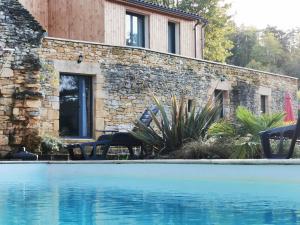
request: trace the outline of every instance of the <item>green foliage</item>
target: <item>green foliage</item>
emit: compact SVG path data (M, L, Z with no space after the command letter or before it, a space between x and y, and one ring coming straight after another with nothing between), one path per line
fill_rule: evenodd
M43 154L52 154L56 152L59 152L64 146L64 144L61 139L48 135L46 135L42 137L41 146L41 150Z
M155 128L145 126L145 125L138 120L135 122L136 128L132 133L135 137L139 139L156 150L158 154L170 153L171 152L180 149L185 142L198 139L205 136L209 127L216 119L220 111L220 106L215 104L212 100L209 100L205 106L200 110L196 111L195 107L193 108L191 113L187 112L185 104L185 99L182 97L178 103L177 99L174 95L171 101L171 110L170 114L167 113L167 109L159 101L156 97L153 97L154 102L160 111L160 118L152 113Z
M227 63L259 70L263 70L276 73L280 73L288 75L292 75L300 77L300 33L300 29L295 29L288 31L284 31L280 30L275 27L268 27L262 30L258 30L254 28L241 27L235 29L235 31L230 38L234 44L234 48L232 50L232 56L228 57L226 61Z
M244 107L240 106L237 108L236 115L237 119L240 125L240 130L241 134L247 135L248 134L252 135L256 140L259 139L259 132L272 128L277 127L283 125L283 119L285 114L283 113L266 114L258 115L260 116L255 115L247 109Z
M283 61L284 55L283 47L278 39L276 39L275 35L272 33L264 33L261 38L259 42L256 43L253 47L251 55L252 60L257 61L255 62L260 62L262 68L253 68L253 64L249 64L246 66L251 68L251 65L253 69L261 69L266 70L272 72L278 73L281 71L280 70L279 66L281 61Z
M234 27L233 23L230 16L228 15L228 11L230 8L230 4L225 4L223 0L186 0L182 1L172 0L149 0L156 3L163 4L170 7L175 7L181 9L185 11L199 14L209 22L205 28L205 42L204 57L205 59L220 62L225 62L226 58L231 55L230 51L233 46L233 44L229 37L233 33Z
M283 125L284 113L264 114L258 116L254 114L244 107L239 106L236 112L237 124L232 123L224 120L213 124L209 129L208 133L210 137L218 138L222 140L226 143L232 143L232 153L231 158L257 158L261 157L261 147L259 135L259 132L272 128L277 127Z
M235 30L233 34L232 34L230 38L234 44L234 46L232 50L231 49L232 54L231 56L227 58L227 62L234 65L243 67L247 66L252 59L252 50L255 45L256 45L258 40L257 35L257 30L254 28L239 27L241 28L235 28Z

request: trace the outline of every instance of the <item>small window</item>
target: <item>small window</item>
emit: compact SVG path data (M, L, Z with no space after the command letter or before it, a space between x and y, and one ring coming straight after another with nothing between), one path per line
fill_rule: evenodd
M215 98L215 101L220 103L221 107L220 116L220 118L224 118L224 92L221 90L215 90L214 94Z
M171 22L169 22L168 25L168 52L170 53L174 53L175 55L176 51L176 24Z
M265 95L261 95L261 113L265 114L266 112L267 114L267 103L268 97Z
M191 99L188 100L187 109L189 113L193 111L194 105L194 101Z
M168 22L168 52L174 54L179 53L179 24L171 22Z
M132 13L126 13L126 45L131 46L141 47L145 47L145 18L144 16Z

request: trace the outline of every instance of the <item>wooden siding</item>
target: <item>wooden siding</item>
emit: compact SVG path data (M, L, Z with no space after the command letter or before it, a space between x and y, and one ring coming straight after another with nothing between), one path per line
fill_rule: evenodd
M125 42L126 36L125 32L126 26L126 10L124 6L123 5L115 4L111 2L106 1L105 4L105 43L107 44L124 46L126 44Z
M28 10L43 27L44 29L48 30L48 1L46 0L19 0L20 3Z
M109 1L105 1L105 43L107 44L124 46L125 44L126 15L126 11L132 12L143 15L148 18L145 20L147 28L149 37L148 36L149 43L146 43L146 46L153 50L163 52L168 52L168 21L176 22L179 26L180 31L179 44L179 54L184 56L191 57L195 57L195 39L194 26L197 21L191 21L156 13L140 9L135 8L128 6ZM197 58L201 58L201 31L200 24L197 28Z
M48 31L49 36L61 38L99 42L114 45L124 46L126 37L125 31L126 27L126 11L133 12L144 15L147 19L145 20L147 28L146 39L146 47L156 51L164 52L168 52L168 21L176 22L179 26L180 32L179 39L179 54L189 57L195 57L195 41L194 26L196 22L175 17L121 4L112 1L102 0L19 0L36 18ZM197 27L197 58L202 58L201 31L201 25Z
M104 11L103 0L49 0L49 36L71 39L100 42L104 42Z
M181 52L180 50L181 55L189 57L195 57L195 39L194 26L195 22L185 21L181 21L180 26L180 46Z
M150 49L157 51L166 52L168 52L168 17L162 15L156 14L152 14L150 17L150 24L149 22L150 28Z

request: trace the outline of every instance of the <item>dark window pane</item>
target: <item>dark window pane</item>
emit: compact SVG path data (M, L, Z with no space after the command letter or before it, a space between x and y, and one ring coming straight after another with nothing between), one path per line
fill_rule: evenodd
M261 95L261 113L266 113L267 110L266 106L267 96Z
M62 75L60 77L60 132L61 136L76 137L90 137L91 135L92 124L91 115L92 111L91 80L89 77L84 76Z
M126 45L130 46L145 47L145 31L144 16L139 15L130 13L127 13L126 16Z
M168 52L170 53L174 53L175 55L176 51L176 24L171 22L169 22L168 25Z
M193 100L189 99L188 102L188 112L192 112L192 111L194 107Z
M225 117L224 116L224 94L222 90L215 90L214 94L215 96L216 102L219 102L221 106L220 117L221 118Z

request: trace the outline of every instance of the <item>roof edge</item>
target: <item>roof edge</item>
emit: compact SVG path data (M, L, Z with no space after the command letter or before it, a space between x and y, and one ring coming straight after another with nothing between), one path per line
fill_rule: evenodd
M136 6L141 7L152 10L171 15L177 17L179 17L190 20L198 20L205 24L208 22L208 21L199 15L194 13L190 13L176 8L171 8L160 4L154 3L149 2L144 0L107 0L110 1L122 4L127 4L131 6Z

